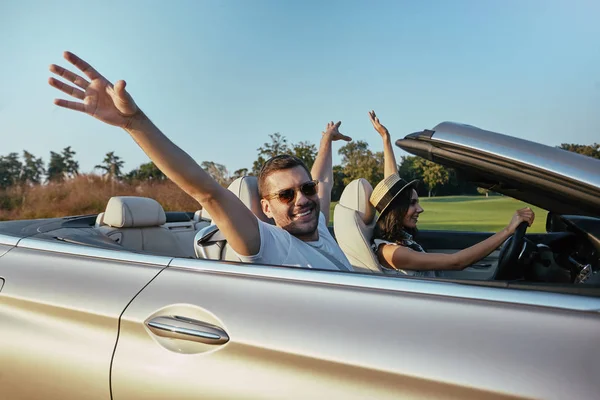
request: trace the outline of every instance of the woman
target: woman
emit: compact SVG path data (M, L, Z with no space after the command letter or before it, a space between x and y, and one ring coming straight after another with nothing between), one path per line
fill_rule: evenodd
M530 227L536 217L529 207L517 210L507 227L482 242L460 251L452 254L431 254L424 252L423 248L414 240L419 216L424 210L419 204L418 194L415 188L417 181L407 182L399 177L390 137L388 130L380 122L373 110L368 114L375 129L381 135L384 145L384 180L376 186L370 200L380 214L374 232L373 249L376 253L379 261L386 273L404 273L410 275L433 277L437 276L436 271L453 270L461 270L484 258L498 248L505 240L511 236L522 222L526 222Z

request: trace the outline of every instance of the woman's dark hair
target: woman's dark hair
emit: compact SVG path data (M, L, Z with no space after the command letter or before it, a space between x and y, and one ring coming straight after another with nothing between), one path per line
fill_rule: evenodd
M391 242L399 242L403 237L403 231L414 236L417 232L417 229L407 228L403 227L403 220L411 204L413 188L409 187L401 192L389 205L379 217L374 230L374 238L385 240Z

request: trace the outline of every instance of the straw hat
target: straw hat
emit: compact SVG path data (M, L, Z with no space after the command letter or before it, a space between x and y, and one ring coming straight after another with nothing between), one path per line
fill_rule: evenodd
M418 179L408 182L401 178L400 178L398 174L393 174L381 181L374 189L370 198L371 203L381 215L391 203L400 193L406 189L414 187L419 180Z

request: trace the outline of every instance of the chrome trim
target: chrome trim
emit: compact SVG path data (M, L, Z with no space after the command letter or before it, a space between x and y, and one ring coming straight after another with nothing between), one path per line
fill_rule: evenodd
M199 230L195 235L194 240L194 248L197 259L198 258L208 259L209 257L207 254L205 247L201 243L214 235L220 229L215 225L209 225Z
M17 247L73 255L90 257L111 260L140 263L159 266L167 266L172 259L171 257L150 255L133 253L126 250L121 251L115 250L103 249L68 243L61 243L38 239L29 238L25 238L18 243Z
M219 229L216 225L209 225L201 229L196 233L194 243L199 244L210 238L213 234L217 232Z
M209 344L223 344L229 342L229 336L222 329L217 326L201 321L194 320L177 316L162 316L154 318L146 323L149 329L158 336L174 339L187 340Z
M522 247L522 248L517 258L517 260L521 260L522 257L525 251L527 246L527 242L525 240Z
M191 329L179 327L173 327L173 326L150 321L147 325L160 330L167 331L174 333L179 333L183 335L187 335L205 339L217 340L222 338L218 335L214 334L205 332L201 332Z
M444 122L435 126L432 141L455 145L526 164L537 169L545 170L594 187L600 190L600 160L570 152L557 148L495 132L485 130L469 125L450 122Z
M202 246L195 245L195 250L197 258L209 259L207 258L209 258L206 252L206 249ZM199 254L198 255L198 250L201 253Z
M12 246L16 246L19 242L22 239L18 237L1 234L0 235L0 244Z
M207 260L190 260L174 258L169 268L230 275L272 279L351 287L359 287L408 293L443 296L447 297L510 303L582 311L600 311L600 298L536 291L531 291L503 288L471 286L466 284L428 280L420 280L412 278L390 277L304 269L291 267L285 268L246 264Z

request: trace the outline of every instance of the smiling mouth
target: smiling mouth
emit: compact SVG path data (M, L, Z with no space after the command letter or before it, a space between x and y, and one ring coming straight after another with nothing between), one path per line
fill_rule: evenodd
M314 209L311 208L311 209L305 211L301 213L298 213L294 214L294 218L297 219L297 218L301 218L305 217L309 215L313 212Z

